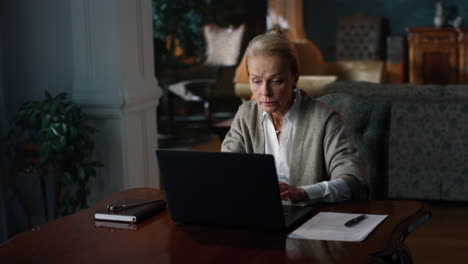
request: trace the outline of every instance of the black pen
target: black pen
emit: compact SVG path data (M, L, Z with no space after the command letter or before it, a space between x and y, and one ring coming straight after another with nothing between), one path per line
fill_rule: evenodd
M347 227L351 227L357 224L363 220L367 217L365 214L363 214L359 216L348 221L344 224Z
M107 212L114 212L132 208L138 207L146 205L157 202L162 202L162 200L152 200L154 201L139 202L141 203L128 204L112 205L108 205L106 206Z

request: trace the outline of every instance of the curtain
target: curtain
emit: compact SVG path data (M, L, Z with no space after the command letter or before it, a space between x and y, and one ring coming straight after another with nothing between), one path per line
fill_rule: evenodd
M0 244L6 240L8 236L7 224L6 217L6 196L7 190L6 186L7 168L6 157L4 153L0 153ZM0 139L4 139L7 133L7 118L5 102L5 94L3 82L3 67L2 44L3 42L2 35L3 37L2 30L3 23L0 23ZM3 140L0 140L0 149L5 149Z

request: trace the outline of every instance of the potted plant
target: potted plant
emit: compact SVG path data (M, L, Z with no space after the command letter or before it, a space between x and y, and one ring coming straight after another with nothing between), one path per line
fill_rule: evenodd
M68 100L65 92L52 97L46 90L44 99L39 101L28 101L20 106L8 135L9 146L8 151L13 158L18 145L25 144L35 144L39 146L39 158L40 164L53 168L57 188L61 189L60 206L56 211L60 209L62 215L67 215L87 206L87 197L89 193L89 188L88 184L91 179L96 177L96 168L102 166L101 162L92 160L92 155L94 147L93 138L96 129L88 124L88 117L81 111L80 107Z
M154 47L157 58L155 61L155 66L156 70L168 72L182 68L186 65L182 62L182 57L188 55L184 51L199 51L203 46L202 30L204 10L211 0L194 1L180 0L152 0L153 6L153 25ZM201 58L201 53L196 54L190 54L195 56L197 63Z
M221 26L228 26L230 23L230 18L241 16L245 11L243 3L238 0L217 1L211 0L152 0L153 31L155 62L155 68L159 77L165 73L170 73L174 71L181 70L193 64L199 63L203 60L204 54L203 52L205 45L202 32L203 25L212 23Z

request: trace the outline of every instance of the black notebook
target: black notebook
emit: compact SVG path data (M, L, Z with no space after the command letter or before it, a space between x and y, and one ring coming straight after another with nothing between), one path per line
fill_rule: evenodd
M163 200L158 200L153 203L141 206L125 209L119 210L115 212L108 212L106 207L96 212L94 216L95 220L114 221L119 222L138 223L147 218L158 213L166 208L166 202ZM138 203L146 202L149 200L137 199L126 199L110 204L111 205L133 204Z

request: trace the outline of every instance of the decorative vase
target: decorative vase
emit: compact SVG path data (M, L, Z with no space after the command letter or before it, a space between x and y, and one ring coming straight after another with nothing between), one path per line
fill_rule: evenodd
M435 16L434 19L434 25L436 28L440 28L443 27L444 23L444 17L442 16Z
M435 9L434 25L436 28L440 28L444 26L445 22L444 12L443 11L443 6L441 2L437 2L435 6L436 11Z

